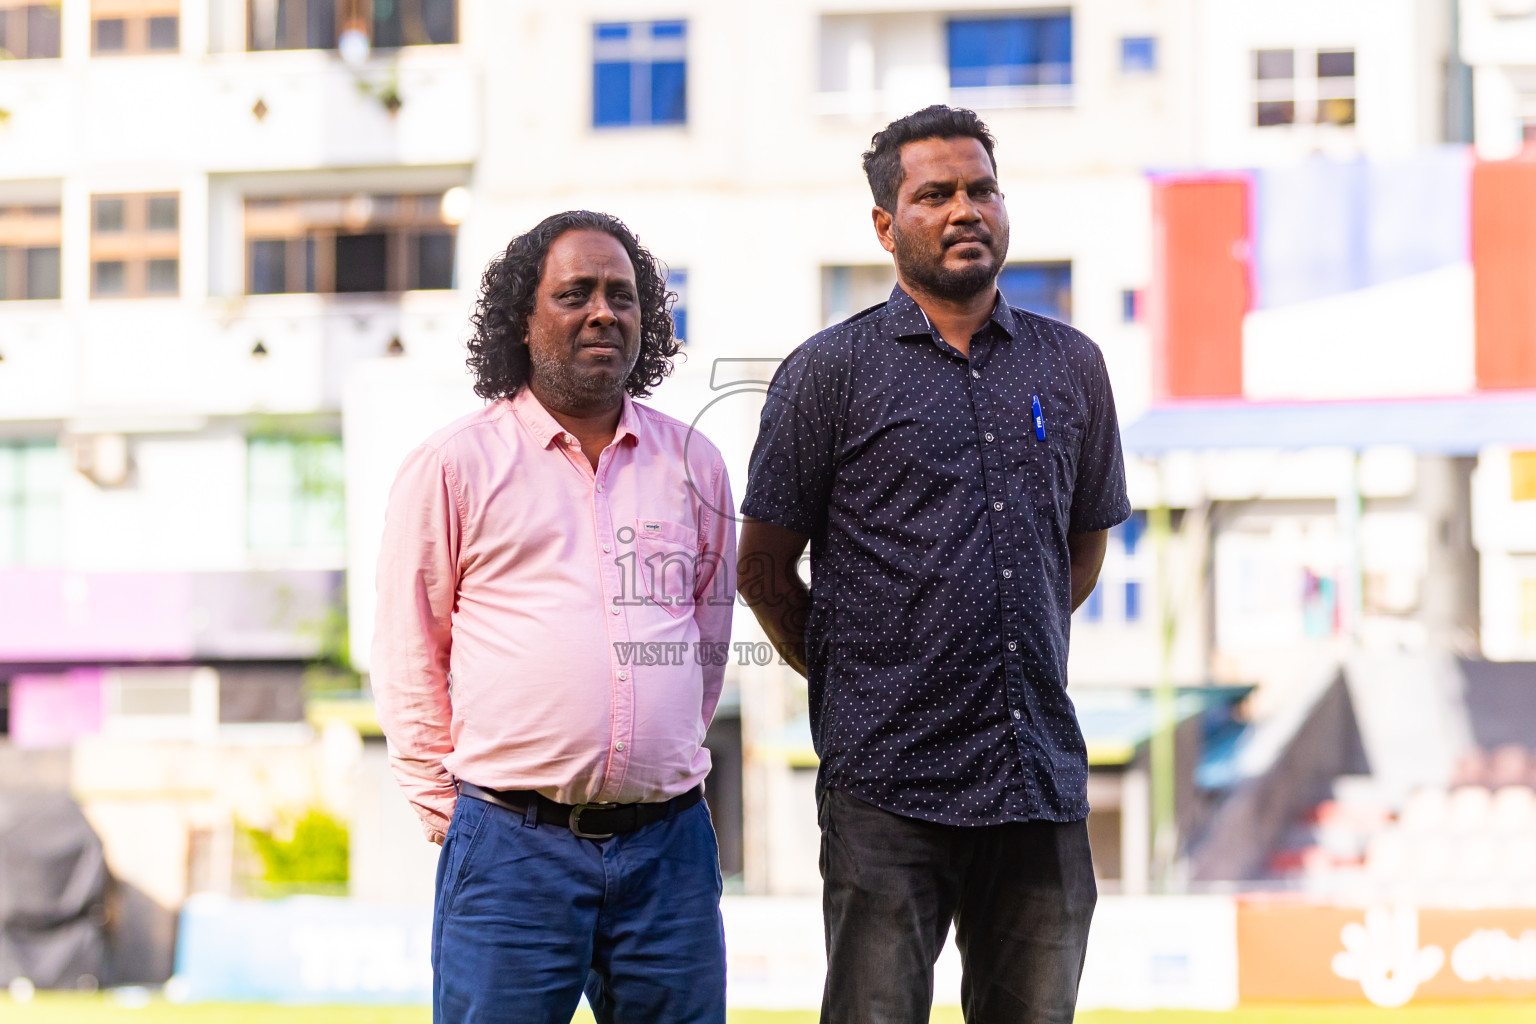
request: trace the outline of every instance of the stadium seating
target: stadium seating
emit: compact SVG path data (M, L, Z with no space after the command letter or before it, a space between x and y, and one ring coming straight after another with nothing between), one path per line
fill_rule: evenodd
M1286 887L1349 904L1400 902L1464 908L1536 904L1536 756L1522 747L1506 746L1489 751L1475 750L1460 761L1450 786L1419 789L1394 803L1369 776L1343 776L1334 781L1332 797L1319 803L1303 823L1293 830L1269 864L1272 876Z

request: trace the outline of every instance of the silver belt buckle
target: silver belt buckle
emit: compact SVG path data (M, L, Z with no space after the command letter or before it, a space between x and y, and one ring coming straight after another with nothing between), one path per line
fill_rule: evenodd
M616 833L590 833L583 831L580 825L580 815L587 810L596 810L600 811L616 809L619 805L615 803L587 803L575 805L572 809L568 824L571 832L579 838L594 839L603 839L610 838Z

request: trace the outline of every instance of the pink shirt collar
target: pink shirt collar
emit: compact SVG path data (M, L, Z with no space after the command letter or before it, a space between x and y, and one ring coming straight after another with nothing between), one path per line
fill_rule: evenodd
M555 439L563 436L566 431L533 394L530 388L524 386L510 400L512 410L543 447L547 448ZM627 440L638 445L640 438L640 417L632 400L627 393L622 396L622 407L614 438L615 444Z

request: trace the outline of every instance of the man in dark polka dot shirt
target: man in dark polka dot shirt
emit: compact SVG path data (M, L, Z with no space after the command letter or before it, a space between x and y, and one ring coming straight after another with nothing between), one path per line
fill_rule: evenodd
M783 655L808 678L813 737L821 760L818 788L829 968L821 1020L838 1024L928 1021L935 963L952 920L964 963L962 994L967 1022L1070 1022L1096 893L1086 830L1087 753L1065 685L1070 612L1093 590L1109 530L1130 515L1113 400L1101 352L1070 326L1008 305L996 287L1010 232L989 132L972 111L935 106L900 119L876 135L863 163L873 192L875 233L895 260L898 282L889 300L811 338L785 360L771 386L751 464L740 546L740 590ZM797 576L796 565L808 542L813 556L810 589Z

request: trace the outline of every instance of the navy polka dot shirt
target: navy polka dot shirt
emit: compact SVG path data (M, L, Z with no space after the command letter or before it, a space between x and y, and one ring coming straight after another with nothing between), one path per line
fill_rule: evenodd
M1102 354L1086 336L1062 323L998 302L988 323L971 339L969 360L944 342L917 304L898 285L889 300L813 337L785 359L768 391L742 512L811 537L812 607L805 634L812 733L821 762L817 791L832 787L898 814L944 824L983 825L1029 820L1072 821L1087 816L1085 744L1065 687L1071 591L1067 534L1107 529L1130 516L1115 408Z

